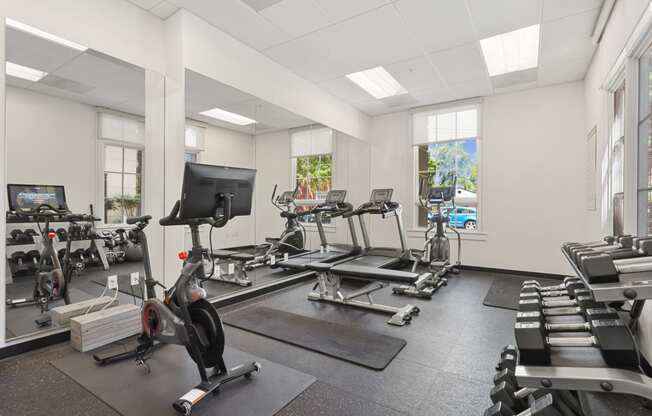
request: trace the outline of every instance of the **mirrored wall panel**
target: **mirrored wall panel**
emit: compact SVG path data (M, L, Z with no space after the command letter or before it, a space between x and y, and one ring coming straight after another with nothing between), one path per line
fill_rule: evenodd
M205 272L210 278L203 284L210 297L221 298L254 288L272 285L309 274L303 266L320 258L349 250L352 245L348 223L341 215L348 203L354 206L368 200L369 178L369 147L366 143L345 135L307 118L198 73L186 70L186 138L185 159L190 162L256 169L255 189L251 215L236 217L223 228L213 230L211 239L205 229L201 237L213 254L213 261L206 261ZM186 236L186 247L190 246L189 232Z
M132 283L132 273L143 274L141 246L125 219L141 214L144 185L145 103L145 70L81 45L14 21L6 21L6 134L8 201L6 244L6 339L54 330L69 325L69 317L117 303L140 303L142 295L138 282Z

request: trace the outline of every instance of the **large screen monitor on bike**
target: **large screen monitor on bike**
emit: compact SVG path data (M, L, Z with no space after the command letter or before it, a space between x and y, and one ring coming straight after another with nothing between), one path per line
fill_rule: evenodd
M20 213L32 212L38 207L43 204L47 204L59 210L68 210L67 206L64 186L60 185L44 185L22 184L8 184L7 187L8 194L9 210Z
M251 215L252 200L256 171L252 169L210 165L187 162L185 167L179 215L180 219L206 218L222 216L224 207L224 195L231 195L231 217Z

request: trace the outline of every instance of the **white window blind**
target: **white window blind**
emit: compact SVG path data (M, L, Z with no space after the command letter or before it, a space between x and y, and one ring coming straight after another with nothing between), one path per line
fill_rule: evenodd
M478 110L477 106L467 106L456 109L438 110L420 112L413 114L413 144L417 145L430 143L473 138L477 138L478 132Z
M185 146L186 150L196 152L205 150L205 136L206 128L194 125L186 125L185 132Z
M101 112L99 115L99 139L105 139L137 144L144 145L145 141L145 126L144 122L131 118L111 113Z
M330 154L333 152L333 134L332 129L321 127L319 128L299 130L291 132L291 158L313 155Z

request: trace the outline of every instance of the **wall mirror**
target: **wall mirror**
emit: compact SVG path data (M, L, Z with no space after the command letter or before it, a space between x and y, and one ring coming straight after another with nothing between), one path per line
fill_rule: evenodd
M185 161L209 164L251 168L257 169L252 216L236 218L223 229L214 230L212 236L212 248L215 255L214 261L206 265L206 274L213 276L203 284L211 298L220 299L302 278L308 274L300 269L285 270L277 264L288 258L307 256L314 258L325 246L351 245L348 223L341 218L306 213L317 205L324 202L330 190L346 190L346 200L355 206L368 199L367 191L369 184L369 148L367 144L247 93L193 71L186 70L185 80L186 102L186 116ZM203 230L202 240L208 247L209 231ZM287 212L300 214L295 220L288 218ZM188 231L185 238L186 247L191 244ZM323 233L319 232L318 219L321 223Z
M145 73L144 69L19 22L6 19L6 151L9 206L6 236L6 339L11 340L60 330L70 324L65 313L53 313L54 309L70 303L86 302L89 309L96 309L107 303L101 295L108 297L110 302L141 303L141 293L138 285L130 285L131 273L142 273L142 251L126 223L126 218L142 213L142 190L147 184L143 176L145 135Z

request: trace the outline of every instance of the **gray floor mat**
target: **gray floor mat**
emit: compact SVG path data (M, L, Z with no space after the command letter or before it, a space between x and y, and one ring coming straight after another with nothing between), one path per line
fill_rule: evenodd
M251 307L246 309L228 314L223 320L228 325L304 348L346 361L376 370L383 370L406 345L406 340L354 327L312 318L267 307Z
M484 299L483 304L487 306L513 310L517 310L521 287L524 280L537 280L542 286L555 285L560 284L561 280L551 279L526 277L508 276L495 278Z
M183 346L166 345L156 351L153 357L148 361L152 372L148 374L143 368L137 368L133 361L129 360L104 367L97 367L90 354L74 354L55 360L51 364L84 387L123 416L161 415L174 415L173 402L199 383L199 375L196 367ZM225 351L225 359L229 368L242 362L259 361L263 368L249 380L242 378L224 385L217 396L205 398L200 404L193 409L193 415L204 415L255 416L274 415L317 380L312 376L272 362L260 359L244 352L227 347Z

